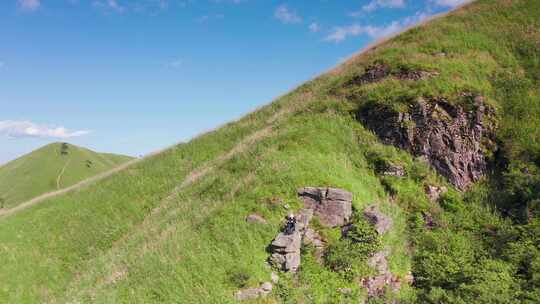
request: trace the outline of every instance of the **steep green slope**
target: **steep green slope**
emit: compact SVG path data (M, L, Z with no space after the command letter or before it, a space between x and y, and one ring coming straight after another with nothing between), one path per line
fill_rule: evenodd
M375 273L366 262L374 247L388 250L388 268L401 284L401 289L369 298L369 303L387 303L396 298L402 303L538 303L540 299L540 207L540 82L540 2L533 0L483 0L411 30L352 59L335 70L309 82L271 104L239 120L145 160L103 180L0 219L0 302L33 303L234 303L234 293L243 286L257 286L270 278L267 247L279 230L285 215L302 207L295 191L303 186L332 186L352 191L356 213L374 202L394 221L390 232L373 239L368 227L358 232L361 242L353 246L335 230L314 225L327 242L327 252L320 262L309 247L304 248L299 274L279 273L280 280L268 297L254 301L262 303L357 303L368 295L361 282ZM458 191L426 159L382 142L379 127L393 127L384 120L395 113L408 114L420 100L445 108L433 114L443 114L458 109L474 115L479 100L472 96L482 96L489 113L489 141L478 143L489 169L465 191ZM431 199L426 192L428 186L449 188L439 199ZM246 223L245 216L257 212L269 222L265 225ZM400 127L409 130L425 127L408 120ZM402 168L404 175L384 173L391 166ZM371 73L373 66L384 66L384 74ZM452 117L431 115L439 121L452 122ZM366 113L381 115L377 126ZM457 129L467 136L469 129L466 124ZM411 271L415 283L406 284Z
M9 209L25 201L47 192L56 190L70 186L87 178L111 169L131 159L131 157L111 154L99 153L73 145L60 143L53 143L34 151L0 167L0 195L4 200L4 208Z

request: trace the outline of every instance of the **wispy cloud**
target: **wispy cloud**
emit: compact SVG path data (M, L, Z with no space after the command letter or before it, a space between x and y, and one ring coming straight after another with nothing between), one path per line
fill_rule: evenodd
M347 26L335 27L333 31L324 39L325 41L338 43L343 41L350 37L366 35L372 38L377 39L391 35L400 31L405 28L422 21L429 17L429 14L425 12L419 12L414 15L407 17L399 21L394 21L389 24L383 25L366 25L352 24Z
M367 12L371 12L376 10L380 8L401 8L405 7L405 0L372 0L372 1L362 7L362 10Z
M71 131L62 126L53 126L39 125L29 121L13 121L7 120L5 121L0 121L0 134L4 135L10 138L36 137L43 138L57 138L64 139L83 136L92 132L86 130L76 131Z
M17 0L18 5L21 9L30 11L34 11L38 9L41 5L41 1L39 0Z
M321 30L321 26L316 22L312 22L309 26L310 33L311 32L316 33L320 31Z
M274 17L281 21L282 23L287 24L291 24L300 23L302 22L302 18L294 11L289 9L290 8L286 5L281 5L275 9Z
M161 11L166 10L174 4L179 7L185 7L194 0L179 1L165 0L92 0L92 6L105 12L110 13L125 13L129 12L142 13L148 13L154 15Z
M472 0L433 0L434 3L439 6L448 7L456 7L463 4L470 2L472 2Z

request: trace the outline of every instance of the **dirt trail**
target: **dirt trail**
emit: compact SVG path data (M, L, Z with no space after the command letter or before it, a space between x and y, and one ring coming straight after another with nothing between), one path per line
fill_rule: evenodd
M69 164L71 159L68 159L65 164L61 170L61 171L58 176L56 182L57 187L55 188L60 189L60 182L63 175L66 169Z
M94 295L96 291L108 285L113 284L124 279L128 272L121 260L122 256L119 252L121 245L126 243L129 236L133 236L134 233L150 233L155 235L152 242L143 247L138 254L143 254L154 248L174 231L169 228L161 231L156 231L151 228L159 213L164 210L173 203L183 189L191 185L236 155L244 152L257 142L271 135L273 126L277 120L292 112L296 109L293 107L276 112L266 122L266 126L259 130L255 131L241 140L230 150L206 162L202 165L188 173L182 183L176 186L150 213L142 222L133 228L132 233L128 234L117 240L108 252L109 256L113 257L113 261L109 267L108 276L102 281L95 286L85 289L82 293L87 292ZM77 277L74 282L80 282L82 277ZM79 290L78 295L82 294Z
M132 165L141 161L143 159L134 159L106 172L101 173L97 175L82 181L74 185L58 190L46 193L36 197L17 206L10 209L4 210L0 210L0 218L5 217L32 206L50 198L70 192L83 187L89 184L105 178L110 176Z
M192 171L181 184L179 188L183 188L191 184L207 174L216 166L223 163L231 158L236 155L244 151L252 144L269 135L271 132L272 127L269 126L255 132L244 139L235 146L235 147L225 154L219 156L211 162L200 167Z

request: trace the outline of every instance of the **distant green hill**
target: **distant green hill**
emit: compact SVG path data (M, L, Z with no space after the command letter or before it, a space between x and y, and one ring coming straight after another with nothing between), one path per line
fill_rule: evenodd
M100 173L111 169L131 159L127 156L94 152L88 149L65 143L53 143L34 151L0 167L0 198L4 198L4 209L9 209L25 201L47 192L67 187Z
M383 303L540 304L540 0L478 0L441 18L435 19L373 47L266 106L232 123L127 166L122 170L61 195L54 196L0 218L0 303L237 303L235 296L239 289L264 286L273 279L273 289L266 297L243 303ZM323 239L323 252L312 243L290 242L301 250L301 264L296 274L269 267L269 246L283 226L285 215L303 208L297 189L310 186L342 188L352 193L354 213L348 226L329 228L315 217L308 225ZM385 233L373 227L373 212L367 221L364 212L374 205L379 209ZM252 214L264 218L259 224L245 220ZM60 165L50 179L53 187Z

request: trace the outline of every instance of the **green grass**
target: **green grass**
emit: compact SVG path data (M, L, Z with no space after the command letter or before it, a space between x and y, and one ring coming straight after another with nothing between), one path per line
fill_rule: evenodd
M109 170L133 158L127 156L95 152L84 148L69 144L62 155L63 143L54 143L43 147L6 164L0 167L0 197L4 199L4 208L8 209L44 193L68 187L88 178Z
M356 213L376 202L394 221L392 230L380 238L381 246L390 250L389 269L402 280L410 271L415 275L416 284L384 297L407 303L536 303L540 300L540 282L537 275L540 268L540 202L540 118L539 51L540 31L540 2L532 0L483 0L394 38L374 50L351 59L339 68L303 85L291 93L241 119L136 164L114 175L67 194L59 196L0 220L0 303L234 303L233 295L240 283L230 275L241 273L242 285L255 286L270 279L266 248L279 230L288 204L293 211L302 207L295 190L305 186L329 186L343 188L353 193ZM366 106L389 107L401 111L417 97L440 96L465 106L470 100L461 97L463 92L481 93L496 110L497 149L488 151L494 163L492 172L468 192L459 193L422 161L401 150L383 144L354 118L356 112ZM274 292L259 303L357 303L367 295L358 282L373 271L364 266L356 277L343 276L317 261L308 248L303 253L303 263L299 275L283 274ZM439 76L417 82L386 80L361 87L343 87L344 83L376 61L381 61L397 69L404 67L439 71ZM384 163L401 164L408 173L403 178L379 176L377 168ZM448 186L451 190L437 203L430 202L423 190L427 184ZM247 224L244 217L252 213L260 214L268 220L268 225ZM338 229L321 230L330 242L340 242ZM433 217L434 227L425 227L425 215ZM350 297L339 293L337 288L352 288Z

